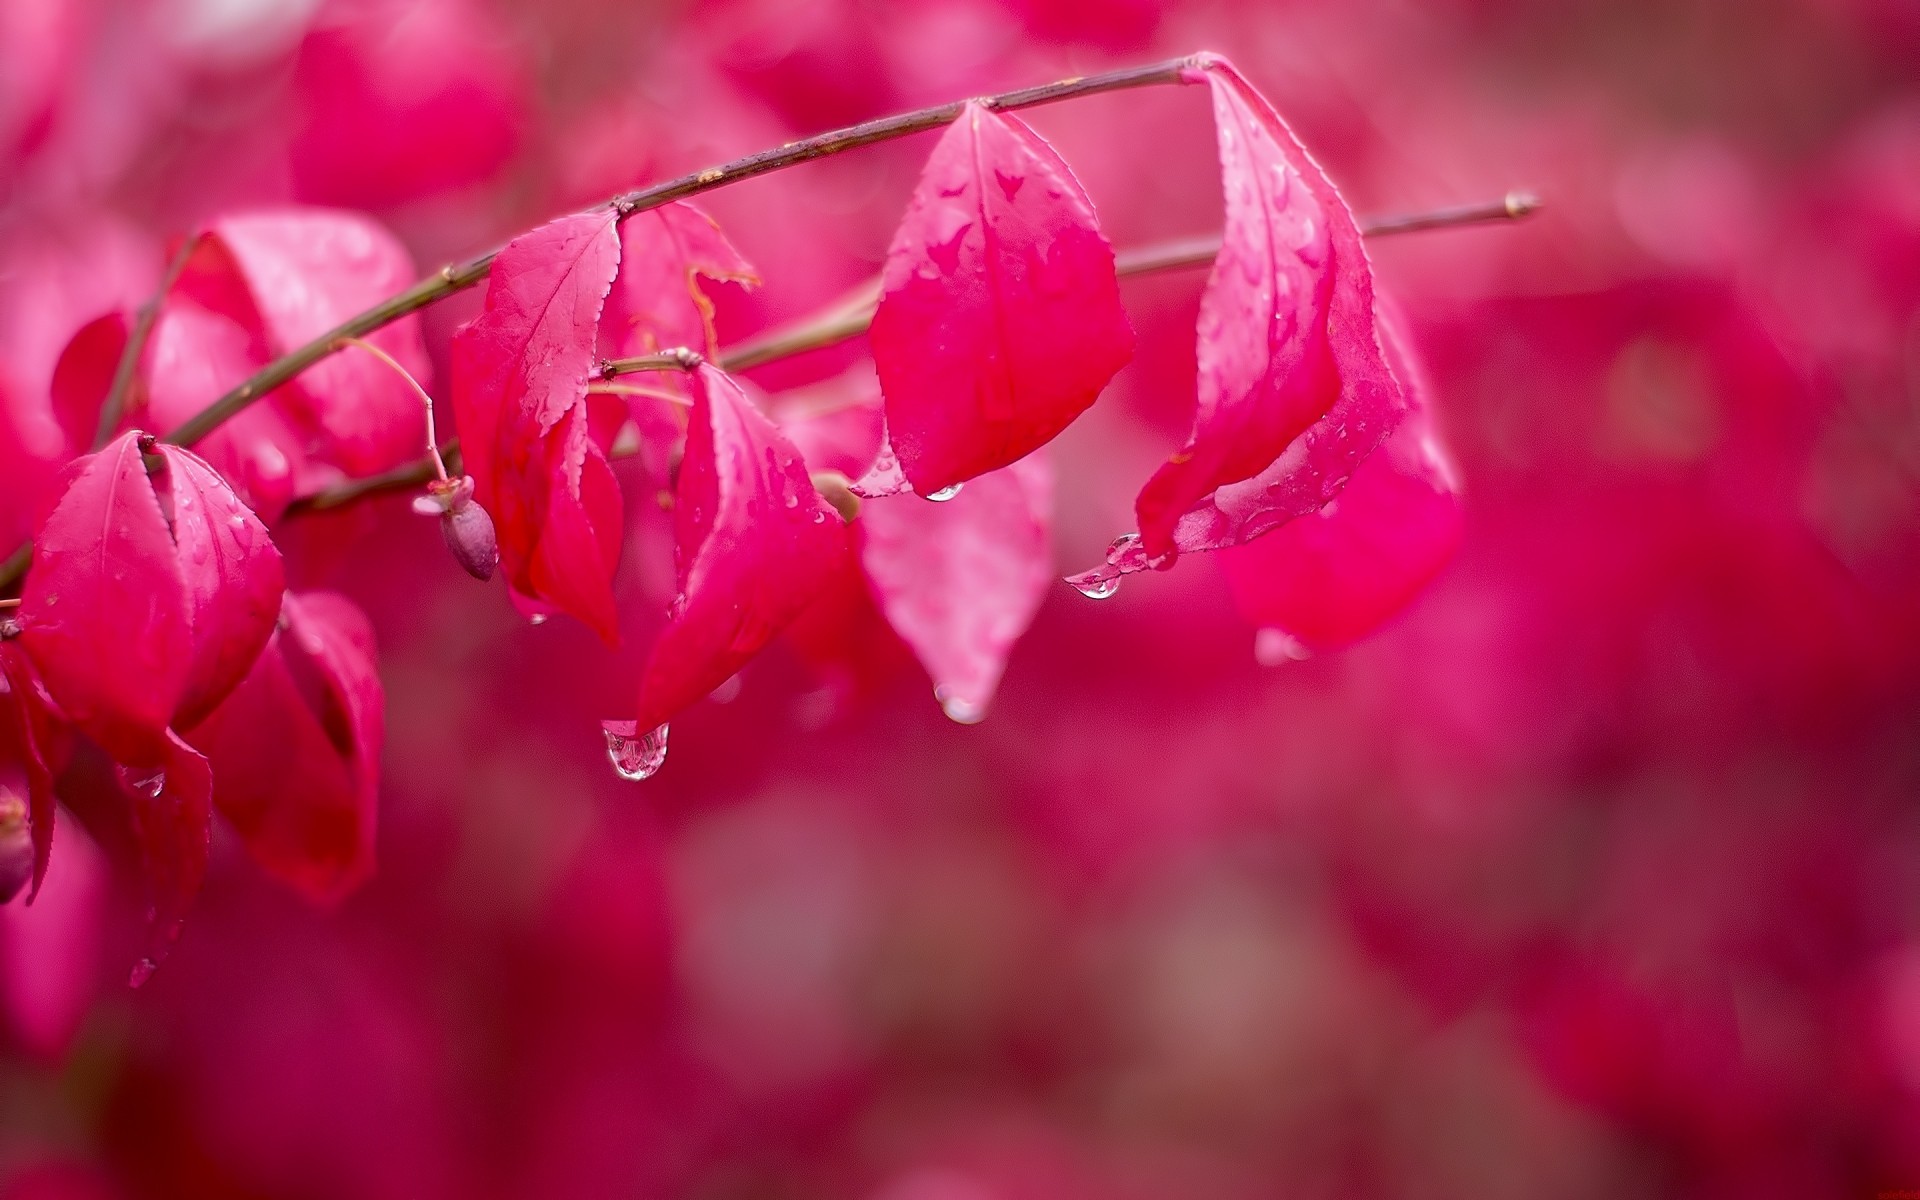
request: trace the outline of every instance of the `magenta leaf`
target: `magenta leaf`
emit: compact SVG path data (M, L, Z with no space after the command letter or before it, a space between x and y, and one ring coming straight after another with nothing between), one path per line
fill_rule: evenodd
M375 669L372 631L364 615L348 600L332 593L286 594L281 625L240 686L187 737L212 765L214 806L237 831L250 854L264 869L315 902L328 903L345 895L372 873L384 696Z
M62 711L78 727L120 761L153 762L160 756L163 735L193 670L194 645L189 602L169 522L146 472L133 432L67 467L68 486L39 532L20 607L21 642Z
M133 384L126 398L118 433L134 428L175 429L265 364L249 333L233 320L175 296L162 305ZM294 428L273 397L243 409L197 443L195 449L265 521L277 520L295 494L297 480L307 476L306 436ZM121 312L97 318L74 335L56 365L52 383L53 406L72 446L83 449L93 442L101 408L127 340L130 319Z
M680 347L711 355L718 352L712 305L696 281L700 277L752 286L759 282L751 265L736 251L710 217L690 203L676 202L633 214L621 224L620 272L607 300L599 335L603 357L629 357Z
M173 533L185 585L194 645L193 668L171 723L190 729L240 683L272 634L280 610L285 581L281 559L264 526L211 467L189 451L163 444L157 448L169 467L152 477L165 505L170 501Z
M629 737L652 730L721 685L807 607L851 553L846 526L834 509L818 496L796 447L751 402L737 381L708 364L693 373L694 408L676 492L675 532L678 596L643 673L636 719L630 723L609 723L609 730Z
M1210 56L1191 74L1211 88L1225 199L1224 240L1202 299L1197 333L1198 395L1194 429L1188 441L1144 486L1136 501L1144 559L1199 548L1186 521L1221 491L1261 476L1270 482L1283 454L1305 433L1319 426L1354 450L1354 463L1390 432L1405 401L1382 355L1375 329L1372 274L1359 231L1343 199L1266 101L1223 59Z
M869 334L885 397L888 428L904 475L924 497L1018 460L1056 436L1088 407L1131 354L1134 336L1120 303L1112 249L1099 230L1086 194L1061 158L1021 120L971 103L936 144L888 253L882 296Z
M265 529L203 460L178 447L154 446L149 468L135 430L68 466L69 485L36 538L33 561L19 612L21 643L62 712L120 762L149 768L167 758L166 728L196 721L240 681L270 634L282 586L282 565Z
M227 216L212 222L177 290L208 308L231 318L259 340L258 350L270 358L317 338L413 283L418 275L404 247L383 227L361 214L335 210L290 208ZM368 354L339 352L313 365L272 398L289 420L316 439L315 455L350 475L368 475L403 464L419 454L421 419L419 401L398 374ZM367 336L426 385L432 373L417 315L409 315Z
M141 367L144 395L128 408L126 427L175 429L265 364L251 348L246 331L231 320L185 300L168 301L157 318ZM246 407L195 444L194 451L216 469L266 522L277 520L300 487L315 485L306 448L309 442L275 397Z
M118 778L129 803L132 833L146 874L149 893L148 937L145 955L132 971L129 984L139 987L167 955L204 880L210 849L212 776L206 759L168 730L158 760L137 767L120 765Z
M868 500L861 508L861 563L882 613L927 669L946 714L967 724L984 717L1014 644L1030 625L1052 580L1050 534L1053 475L1043 450L1007 467L974 478L948 502L933 504L906 497Z
M1453 557L1462 536L1458 472L1436 432L1427 408L1429 392L1421 372L1406 354L1393 322L1382 320L1382 341L1397 376L1403 381L1412 410L1375 453L1362 462L1341 494L1318 510L1246 544L1224 550L1217 557L1237 607L1249 621L1265 629L1275 629L1310 650L1338 648L1368 634L1407 605Z
M507 244L494 263L483 314L456 334L452 348L453 403L478 501L493 517L501 560L510 586L533 612L567 611L612 643L618 634L610 580L619 555L622 521L619 492L599 446L589 434L586 395L587 380L596 365L596 329L621 256L613 212L605 210L561 218Z
M56 809L52 771L45 746L52 717L24 651L11 642L0 642L0 832L8 840L7 863L0 865L0 903L8 902L24 883L29 885L28 903L36 897L44 880L52 844ZM20 873L19 842L12 839L25 832L25 871Z

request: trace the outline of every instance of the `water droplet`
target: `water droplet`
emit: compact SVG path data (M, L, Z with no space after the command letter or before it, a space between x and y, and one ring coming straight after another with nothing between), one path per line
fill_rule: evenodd
M738 699L743 690L743 682L741 676L736 673L730 677L710 693L709 699L716 704L728 704Z
M974 702L954 693L942 684L934 689L935 698L940 704L945 715L951 720L959 724L968 725L976 724L985 718L986 711L985 706Z
M1296 638L1279 628L1270 627L1257 630L1254 641L1254 657L1261 666L1270 667L1280 666L1290 662L1303 661L1313 656L1311 650Z
M1121 578L1118 574L1109 576L1080 577L1069 581L1081 594L1089 599L1102 600L1110 598L1116 594L1121 584Z
M604 729L608 757L616 772L623 780L642 781L656 773L664 763L667 753L668 726L663 724L643 735L636 737L617 732L610 728Z
M547 614L538 613L529 615L528 619L529 625L537 627L546 623L548 619Z
M1113 540L1108 549L1107 553L1110 560L1116 556L1123 554L1142 539L1138 532L1123 533Z
M157 968L158 964L152 957L139 959L130 972L128 983L130 988L139 988L150 978Z
M130 771L123 777L128 787L150 798L157 798L164 789L166 780L165 771L156 770L146 774L137 774Z
M932 502L946 502L952 500L962 492L963 484L957 483L928 494L925 498Z

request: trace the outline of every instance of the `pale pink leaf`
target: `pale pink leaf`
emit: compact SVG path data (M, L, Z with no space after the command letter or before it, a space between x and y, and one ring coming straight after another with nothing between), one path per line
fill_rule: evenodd
M893 629L911 646L935 684L936 695L951 718L968 723L984 717L1013 646L1030 625L1052 580L1050 538L1053 477L1043 449L1005 468L976 477L946 503L928 503L908 496L869 500L861 507L861 562L878 605Z
M14 904L0 907L0 1010L12 1042L44 1062L60 1062L70 1047L99 990L102 940L112 889L112 871L105 854L80 827L79 822L69 820L62 825L60 858L31 907Z

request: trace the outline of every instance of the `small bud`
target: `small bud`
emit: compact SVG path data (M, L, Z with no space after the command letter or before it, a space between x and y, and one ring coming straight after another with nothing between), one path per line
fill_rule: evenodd
M860 515L861 497L851 489L850 481L841 472L828 470L813 473L811 478L817 492L841 517L843 521L852 522Z
M491 579L498 560L496 533L490 515L473 499L474 483L470 476L463 475L454 479L429 482L425 495L416 498L413 504L414 511L423 515L439 515L444 542L458 563L474 578L483 581Z
M0 905L9 902L24 889L31 879L34 861L27 804L23 797L0 785Z

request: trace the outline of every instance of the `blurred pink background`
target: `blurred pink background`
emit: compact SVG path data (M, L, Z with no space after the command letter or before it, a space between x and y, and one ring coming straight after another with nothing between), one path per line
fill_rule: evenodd
M85 319L151 291L167 238L229 208L290 201L370 210L430 268L613 192L858 118L1203 48L1225 53L1266 91L1361 213L1408 212L1535 189L1547 206L1532 222L1376 241L1378 274L1409 314L1467 485L1459 559L1383 632L1345 651L1270 666L1204 555L1096 604L1057 586L981 726L948 723L920 670L860 597L844 597L744 673L737 696L676 719L668 767L640 786L613 776L595 723L630 699L636 664L565 621L532 628L455 569L404 499L287 526L299 582L345 590L375 617L388 710L377 878L332 912L307 908L216 833L214 868L174 957L138 992L120 985L138 935L139 889L99 761L78 759L45 899L0 911L0 1197L866 1197L883 1200L1877 1196L1920 1183L1920 8L1903 0L916 0L713 0L0 0L0 399L44 392L55 355ZM719 297L727 341L827 303L874 272L930 140L920 137L744 184L705 202L767 283ZM1092 564L1189 418L1199 271L1126 283L1141 351L1058 450L1060 571ZM1118 247L1217 229L1220 195L1204 96L1170 89L1098 97L1031 116L1080 174ZM635 502L622 602L657 612L667 525ZM859 357L858 344L754 372L771 389L827 378ZM479 303L470 292L427 316L432 352Z

